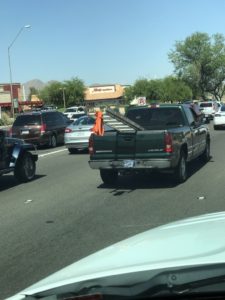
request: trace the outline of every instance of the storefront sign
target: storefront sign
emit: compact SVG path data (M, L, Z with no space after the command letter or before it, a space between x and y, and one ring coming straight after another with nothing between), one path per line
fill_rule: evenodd
M112 86L108 86L90 87L89 90L90 94L108 93L114 93L115 91L115 87L113 84Z

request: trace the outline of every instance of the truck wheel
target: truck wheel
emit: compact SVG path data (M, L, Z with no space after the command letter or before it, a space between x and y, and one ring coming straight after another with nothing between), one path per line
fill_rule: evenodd
M103 182L107 185L115 184L118 178L118 172L114 170L109 170L101 169L100 171L100 175Z
M207 138L206 145L204 152L201 154L200 158L203 162L207 163L210 159L210 142Z
M19 182L27 182L32 180L33 178L34 180L36 169L36 164L32 157L32 156L30 153L26 152L21 156L17 162L16 167L15 165L14 175Z
M177 167L176 167L174 175L175 179L176 182L178 183L182 183L186 181L187 177L187 167L186 156L184 152L182 151L181 150L179 162Z

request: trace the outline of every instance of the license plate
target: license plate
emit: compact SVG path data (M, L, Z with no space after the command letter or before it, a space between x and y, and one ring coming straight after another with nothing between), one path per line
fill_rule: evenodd
M134 166L134 160L124 160L123 162L123 166L126 168L133 168Z
M84 134L82 133L76 133L74 137L74 138L79 137L84 137Z
M21 134L29 134L29 130L23 130L22 129Z

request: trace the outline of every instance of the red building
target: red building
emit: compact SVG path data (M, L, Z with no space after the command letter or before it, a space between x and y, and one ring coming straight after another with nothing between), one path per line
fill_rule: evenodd
M38 107L43 105L43 102L40 100L24 101L24 98L22 88L20 83L13 83L12 86L12 97L14 101L14 108L18 109L18 111L24 110L25 108L28 109L34 107L32 106ZM5 111L10 111L12 103L11 102L11 85L8 83L4 83L0 84L0 107L3 107Z
M11 87L9 83L4 83L0 84L0 106L5 107L10 107L11 105ZM21 84L19 83L13 83L12 86L12 97L13 99L17 99L18 101L22 101Z

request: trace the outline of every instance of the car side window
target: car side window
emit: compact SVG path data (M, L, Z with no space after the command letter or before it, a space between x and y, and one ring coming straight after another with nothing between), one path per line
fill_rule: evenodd
M57 124L58 125L63 126L61 125L66 125L66 121L64 117L61 113L57 112L56 113L55 119Z
M53 117L51 113L44 113L43 115L43 119L44 123L45 123L49 126L53 125L54 123Z
M88 123L88 119L86 118L82 118L79 123L79 125L87 125Z
M89 118L88 121L88 125L94 125L95 121L93 118Z
M187 107L183 108L185 109L185 113L188 120L188 124L191 125L193 125L195 121L194 115L191 110L191 109Z

